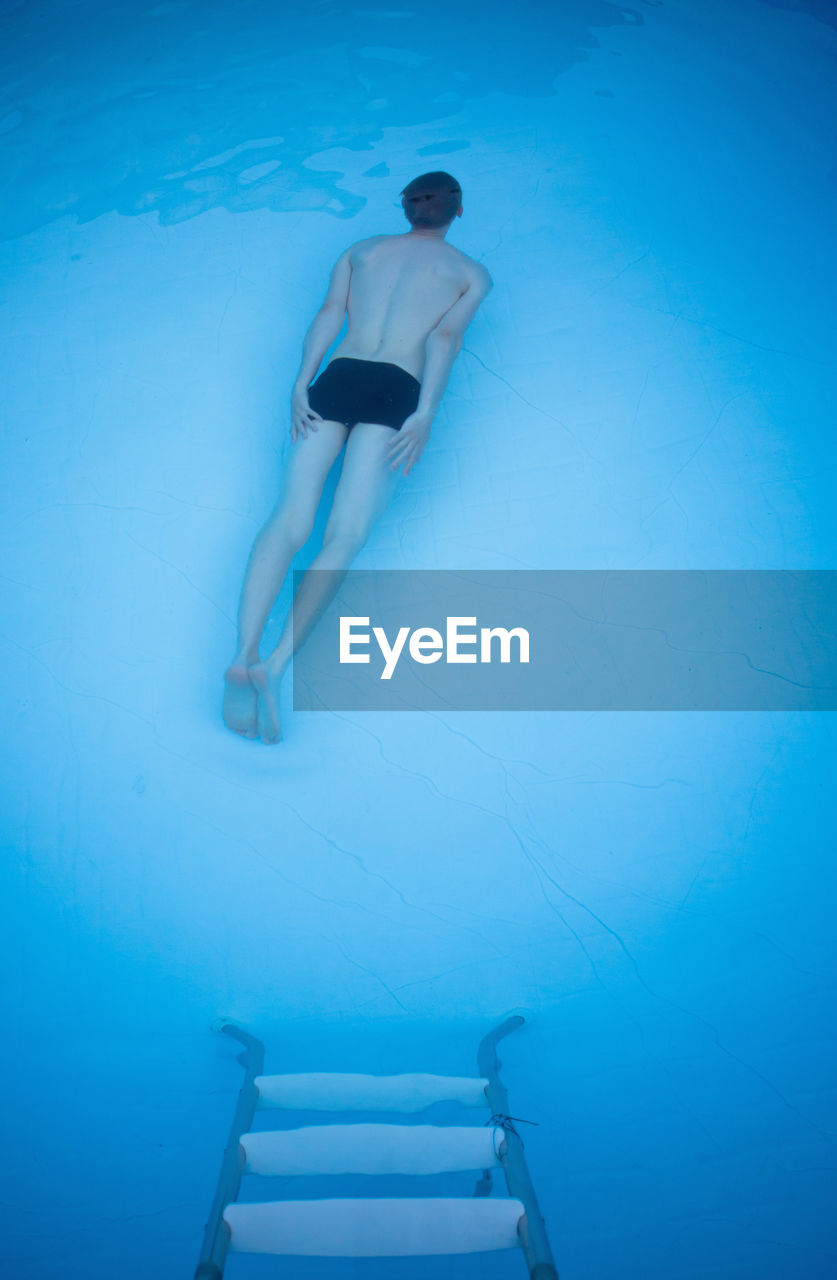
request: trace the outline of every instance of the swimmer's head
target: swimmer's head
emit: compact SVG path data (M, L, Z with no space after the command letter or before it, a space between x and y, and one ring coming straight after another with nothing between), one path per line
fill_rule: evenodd
M436 229L447 228L457 216L462 214L461 189L457 181L448 173L441 171L433 171L413 179L402 191L402 205L408 220L415 229Z

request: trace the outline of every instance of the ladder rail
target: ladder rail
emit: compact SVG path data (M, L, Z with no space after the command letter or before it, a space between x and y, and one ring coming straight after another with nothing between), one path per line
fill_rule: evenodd
M241 1182L243 1166L240 1150L240 1138L252 1125L258 1100L258 1090L254 1079L263 1072L265 1048L262 1042L231 1021L224 1021L217 1029L240 1042L245 1050L236 1058L245 1070L245 1078L241 1088L226 1147L212 1204L205 1228L200 1258L194 1274L194 1280L222 1280L225 1261L230 1241L230 1231L223 1219L224 1209L237 1198Z
M498 1153L510 1197L520 1202L525 1211L519 1222L518 1234L531 1280L559 1280L546 1229L526 1161L522 1142L508 1116L508 1095L499 1075L498 1042L525 1023L525 1018L514 1014L493 1029L480 1042L477 1056L480 1076L486 1079L485 1096L493 1117L502 1118L504 1137ZM223 1280L223 1271L231 1237L230 1229L223 1219L224 1210L237 1199L246 1160L242 1156L241 1137L251 1128L260 1096L255 1079L262 1074L265 1050L263 1043L232 1022L226 1020L218 1029L240 1042L245 1049L237 1058L246 1071L234 1115L214 1197L205 1229L200 1257L193 1280Z
M521 1243L531 1280L559 1280L546 1229L526 1161L522 1140L510 1123L504 1130L504 1142L500 1147L499 1155L510 1196L522 1202L526 1211L519 1228ZM493 1117L508 1117L508 1095L499 1075L500 1064L497 1054L497 1045L500 1040L523 1025L526 1020L520 1015L512 1015L483 1037L478 1050L478 1072L489 1081L485 1091Z

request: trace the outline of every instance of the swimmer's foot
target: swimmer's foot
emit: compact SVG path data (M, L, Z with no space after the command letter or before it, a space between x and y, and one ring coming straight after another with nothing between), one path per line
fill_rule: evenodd
M258 662L248 668L250 679L257 692L258 703L257 708L257 721L258 733L262 742L268 745L278 743L281 738L281 732L279 716L279 684L281 680L282 671L271 667L265 663Z
M258 737L257 724L257 690L251 682L247 663L235 659L224 673L223 719L229 729L247 738L254 739Z

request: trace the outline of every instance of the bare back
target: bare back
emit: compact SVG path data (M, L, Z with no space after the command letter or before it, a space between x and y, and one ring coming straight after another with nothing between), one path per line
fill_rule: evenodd
M359 242L350 250L351 279L347 301L348 329L331 358L341 356L395 363L421 381L424 370L426 340L431 331L483 269L475 261L442 240L404 234L376 236Z

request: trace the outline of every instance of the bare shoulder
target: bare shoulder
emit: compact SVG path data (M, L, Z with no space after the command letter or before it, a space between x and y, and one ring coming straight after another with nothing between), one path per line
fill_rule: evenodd
M493 286L493 279L485 266L460 250L455 250L468 276L469 287L478 286L487 291Z
M345 252L347 257L357 254L361 254L366 250L392 237L384 234L380 234L364 238L355 242L349 246Z

